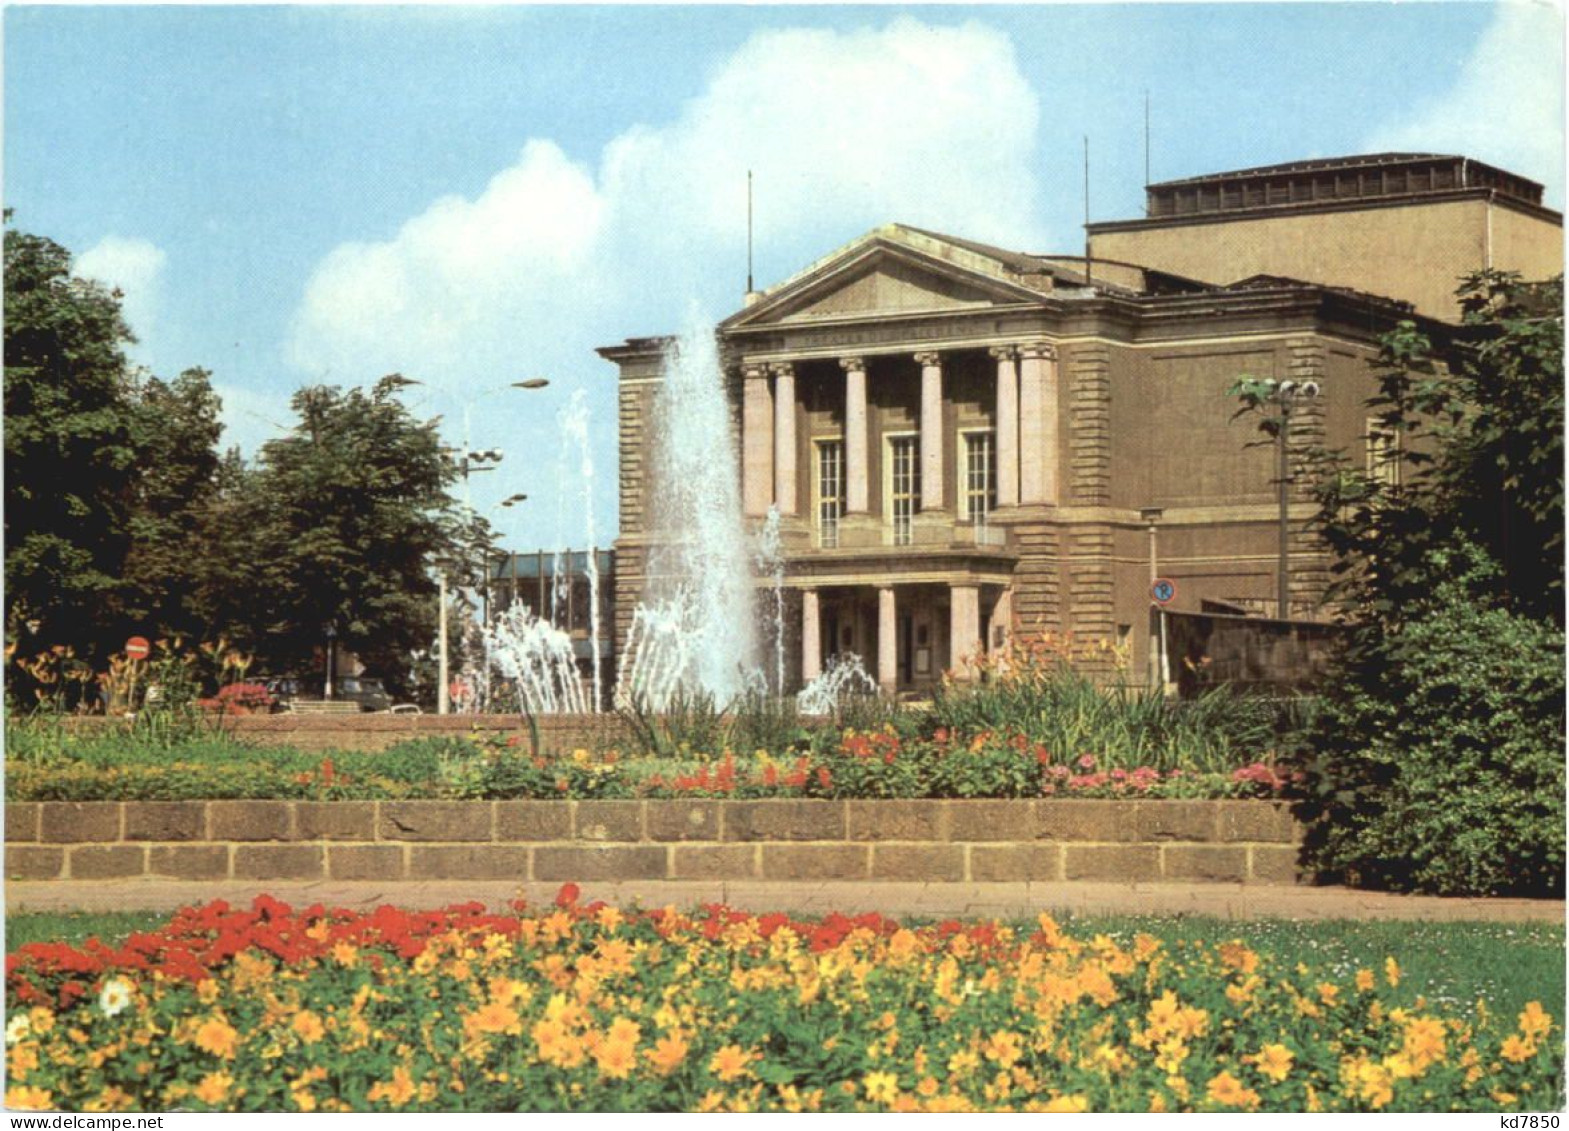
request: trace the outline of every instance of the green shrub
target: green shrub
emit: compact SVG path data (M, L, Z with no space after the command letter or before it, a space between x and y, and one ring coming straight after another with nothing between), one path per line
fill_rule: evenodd
M1355 883L1447 894L1564 893L1564 637L1553 626L1505 609L1493 594L1497 571L1481 552L1463 544L1433 554L1433 574L1449 578L1382 635L1365 626L1315 729L1315 749L1301 760L1313 862L1330 877Z
M1220 774L1268 757L1288 741L1298 709L1220 686L1191 701L1168 699L1159 690L1098 682L1059 656L1037 658L1019 648L977 684L943 684L935 697L928 721L928 733L945 732L964 740L985 733L1019 734L1045 747L1051 761L1064 764L1088 754L1105 770L1146 768Z

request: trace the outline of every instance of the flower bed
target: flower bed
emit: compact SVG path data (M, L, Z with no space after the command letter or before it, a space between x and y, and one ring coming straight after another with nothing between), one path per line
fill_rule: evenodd
M1279 964L1239 942L1171 947L1142 934L1128 945L1069 937L1046 915L1030 929L954 921L910 930L877 915L806 922L726 911L626 913L600 905L581 906L570 884L551 908L492 916L476 905L428 913L295 910L262 896L245 912L219 903L179 913L163 930L134 935L120 948L31 944L7 960L8 1106L81 1110L744 1110L1544 1110L1557 1105L1563 1029L1534 1001L1514 1018L1391 1002L1401 974L1396 960L1346 976Z
M175 749L139 749L99 736L48 757L12 757L6 761L7 801L294 799L302 800L723 798L938 799L1055 797L1183 799L1279 798L1290 783L1284 774L1262 761L1224 772L1114 765L1092 751L1058 754L1018 732L983 731L961 739L940 728L929 738L904 735L891 725L872 731L844 730L795 748L662 758L627 756L617 749L578 749L560 756L531 754L522 735L414 740L380 752L344 752L324 757L286 748L260 748L212 737Z

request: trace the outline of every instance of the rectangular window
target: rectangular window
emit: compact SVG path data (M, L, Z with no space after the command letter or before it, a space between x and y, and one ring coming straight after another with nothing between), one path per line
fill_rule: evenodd
M1386 425L1377 417L1368 417L1366 421L1366 473L1372 481L1388 486L1398 486L1400 482L1400 446L1398 433Z
M963 485L962 516L972 521L978 529L984 529L992 512L996 506L996 486L997 478L996 455L992 432L988 431L964 432L964 451L965 465Z
M893 545L910 545L913 540L913 517L917 510L920 493L920 476L918 436L888 436L889 470L889 505L887 513L891 516Z
M843 513L844 477L843 444L841 440L822 440L817 442L816 495L816 514L819 547L836 548L839 543L839 522Z

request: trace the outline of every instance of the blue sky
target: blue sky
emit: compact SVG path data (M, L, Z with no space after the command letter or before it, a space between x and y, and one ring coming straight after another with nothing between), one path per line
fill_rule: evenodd
M1547 183L1552 206L1563 200L1562 20L1556 7L1535 4L1327 4L788 7L7 7L4 18L4 197L18 227L52 237L78 253L78 270L120 285L140 342L134 357L162 376L204 365L225 399L229 438L249 450L288 420L287 397L305 382L367 383L394 369L426 382L407 399L460 437L466 402L471 442L508 451L500 470L474 482L478 506L524 491L532 502L491 516L518 548L580 541L576 503L561 504L556 414L581 389L592 417L596 529L614 530L614 371L592 347L682 327L692 306L717 320L738 306L745 279L745 169L757 170L757 283L765 287L882 222L901 221L1039 252L1081 247L1081 137L1091 137L1093 217L1130 218L1142 207L1144 90L1151 92L1154 179L1385 148L1467 153ZM544 392L496 391L535 374L553 381Z

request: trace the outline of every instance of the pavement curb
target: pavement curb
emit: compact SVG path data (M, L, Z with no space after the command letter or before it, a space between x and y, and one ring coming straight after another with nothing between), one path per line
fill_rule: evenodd
M878 911L894 917L949 917L1029 919L1044 911L1100 915L1168 915L1233 919L1565 922L1564 900L1466 899L1359 891L1339 887L1271 886L1213 883L1014 882L990 883L688 881L582 882L581 901L601 900L620 906L693 908L711 902L756 912L783 911L809 915ZM385 904L428 910L477 900L498 911L520 896L536 907L551 904L560 886L554 883L498 881L347 882L186 882L154 879L122 881L84 893L75 885L41 882L12 882L6 885L6 914L72 911L168 911L221 898L239 906L264 893L301 908L315 903L361 910Z

